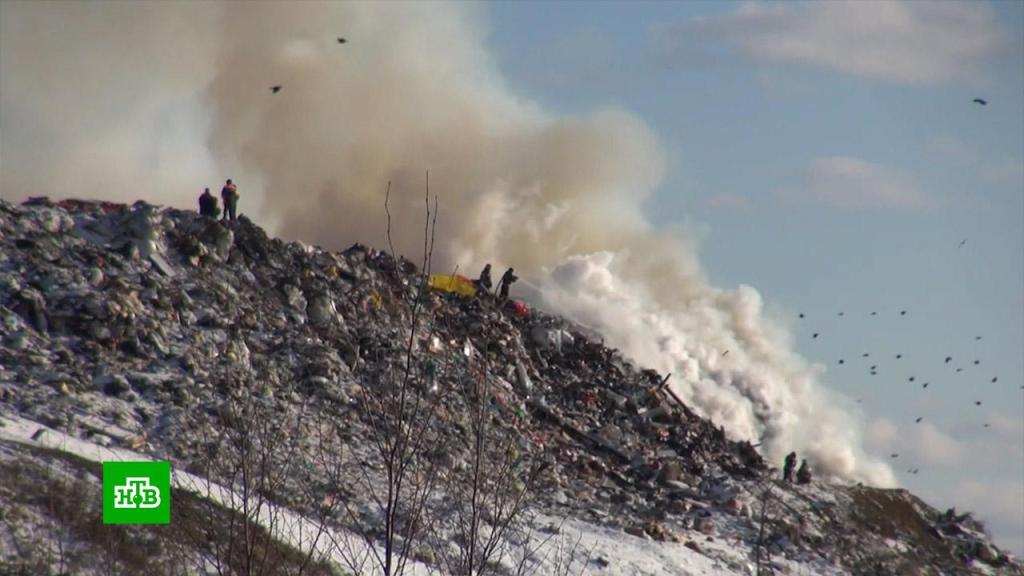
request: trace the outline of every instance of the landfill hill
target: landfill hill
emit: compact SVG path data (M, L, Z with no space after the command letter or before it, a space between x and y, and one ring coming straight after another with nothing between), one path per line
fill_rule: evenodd
M303 478L325 481L313 452L341 454L349 481L342 497L369 510L371 495L358 489L360 471L370 466L373 423L359 399L367 387L380 386L370 368L413 358L417 396L445 395L429 433L444 446L455 446L466 430L466 373L486 381L487 407L497 437L513 439L518 451L542 464L531 500L537 518L569 519L584 552L571 572L588 574L793 573L834 574L1023 574L1022 562L996 547L972 515L938 511L906 491L827 483L787 484L749 442L732 440L672 394L664 376L636 365L568 321L546 313L503 305L493 299L430 291L422 306L432 319L410 335L410 309L423 277L414 263L359 244L338 253L270 237L245 217L224 225L189 211L148 205L36 198L19 206L0 200L0 529L0 573L190 573L178 555L216 548L216 533L199 542L181 525L203 498L176 487L174 528L103 526L98 519L99 466L83 454L83 446L171 461L173 468L228 485L234 481L210 463L210 439L248 424L231 408L239 398L257 398L273 419L294 424L284 451L308 470L283 482L275 502L299 514L316 515L321 506L303 495ZM262 536L262 549L278 567L302 566L303 554L292 546ZM342 514L328 518L338 528L376 537L369 512L362 520ZM452 469L465 469L464 452L455 449L434 455ZM344 427L326 446L317 426L326 417ZM229 523L233 511L226 505L214 511L213 523ZM308 565L308 573L337 573L326 560ZM428 550L419 550L415 560L426 567L439 559ZM568 574L563 564L536 572ZM701 571L697 558L718 571ZM651 549L646 558L625 553Z

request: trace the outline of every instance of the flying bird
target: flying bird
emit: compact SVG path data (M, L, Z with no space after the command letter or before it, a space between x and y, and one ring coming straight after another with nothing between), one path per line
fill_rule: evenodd
M958 244L958 248L964 246L967 241L967 238L965 238Z
M901 316L905 316L907 312L906 310L901 310L900 314Z
M978 407L979 406L983 403L980 400L979 401L975 401L975 403Z
M914 382L916 377L913 376L909 377L909 379L910 382Z
M986 428L990 428L991 426L991 424L989 423L985 423L984 426Z
M279 92L282 88L282 86L280 85L275 85L271 87L270 86L270 90L275 94Z
M922 385L922 388L927 388L929 384L928 382L924 382Z
M800 313L799 316L799 318L804 318L805 316L805 314L804 313Z
M729 351L730 350L725 350L722 354L723 357L727 355L728 355Z
M838 363L841 365L844 364L844 360L843 359L839 359Z
M844 312L840 312L839 311L838 316L844 316Z
M813 340L814 339L818 338L819 334L820 333L814 333L812 336Z
M918 417L917 419L916 417L915 423L920 423L922 421L923 417Z
M980 360L975 359L973 363L976 365L979 365L980 364Z
M338 37L336 41L340 44L344 44L347 42L346 38L342 37Z
M892 453L891 456L892 458L896 458L900 455L897 453Z
M862 357L869 357L869 353L864 353L863 352Z
M902 358L902 354L897 354L896 357L898 359Z
M877 316L877 312L875 311L873 311L869 314L872 316Z
M947 364L951 362L952 358L951 356L947 356L945 359L945 363L947 363Z
M977 336L976 335L975 340L978 341L982 340L982 336Z
M963 371L963 368L962 367L958 367L956 370L957 373L958 371L958 373Z
M998 377L993 377L991 381L991 383L996 383L998 379Z
M987 101L981 98L977 98L973 99L973 102L982 106L986 106L987 105Z

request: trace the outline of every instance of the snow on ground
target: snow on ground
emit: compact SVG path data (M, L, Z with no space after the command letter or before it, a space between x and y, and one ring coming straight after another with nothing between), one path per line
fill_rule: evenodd
M659 542L639 538L621 531L574 520L567 520L561 527L560 535L564 542L572 543L579 539L578 553L588 555L591 560L583 574L686 576L697 575L716 576L727 576L752 573L745 570L738 571L719 560L701 554L680 543ZM556 559L549 555L544 560L545 569L540 572L545 574L556 573ZM547 522L557 524L559 519L547 516ZM606 561L608 566L600 568Z
M713 558L678 543L661 543L639 538L619 531L571 519L561 524L558 539L563 543L579 542L576 554L589 556L589 563L582 572L588 574L655 576L728 576L751 573L753 567L726 560L736 552L722 541L701 543L701 548L722 559ZM60 450L94 462L113 461L150 461L154 458L126 449L107 447L73 437L33 421L15 416L0 416L0 440ZM265 528L274 523L276 538L299 549L307 549L317 531L316 523L290 510L278 507L270 507L262 512L259 521ZM199 494L207 494L220 505L228 507L231 491L208 480L172 467L172 483L175 487ZM355 549L366 550L366 545L358 535L342 529L331 529L317 544L318 550L327 554L342 567L346 565L335 548L327 544L333 540ZM539 574L557 574L565 560L555 553L542 553ZM426 565L410 563L409 574L416 576L431 573ZM557 518L541 516L538 520L546 525L561 523ZM583 558L578 558L574 572L578 572ZM545 536L539 533L533 537L541 541ZM365 574L373 573L368 564Z

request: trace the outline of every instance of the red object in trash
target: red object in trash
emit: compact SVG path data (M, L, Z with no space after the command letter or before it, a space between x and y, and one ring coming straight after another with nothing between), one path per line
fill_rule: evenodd
M523 302L519 301L514 301L513 304L515 314L519 317L525 317L529 315L529 309L527 305Z

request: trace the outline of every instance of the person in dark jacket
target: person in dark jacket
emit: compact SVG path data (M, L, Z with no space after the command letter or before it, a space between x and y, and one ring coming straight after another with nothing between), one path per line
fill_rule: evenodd
M474 283L478 291L484 291L488 292L492 289L491 268L491 264L487 263L481 272L479 277Z
M791 482L793 481L793 474L795 467L796 469L797 456L795 452L791 452L786 457L784 463L783 477L784 481Z
M223 219L228 220L235 220L237 216L237 202L239 198L239 194L236 186L231 179L227 179L226 183L221 192L224 208L224 214Z
M514 269L510 267L503 275L499 283L499 298L503 300L508 298L510 285L519 279L514 273Z
M799 484L807 484L811 483L812 476L810 468L807 463L806 459L803 459L800 467L796 475L798 485Z
M201 215L216 219L219 215L220 211L217 204L217 199L210 192L209 188L205 188L204 192L199 198L199 210Z

